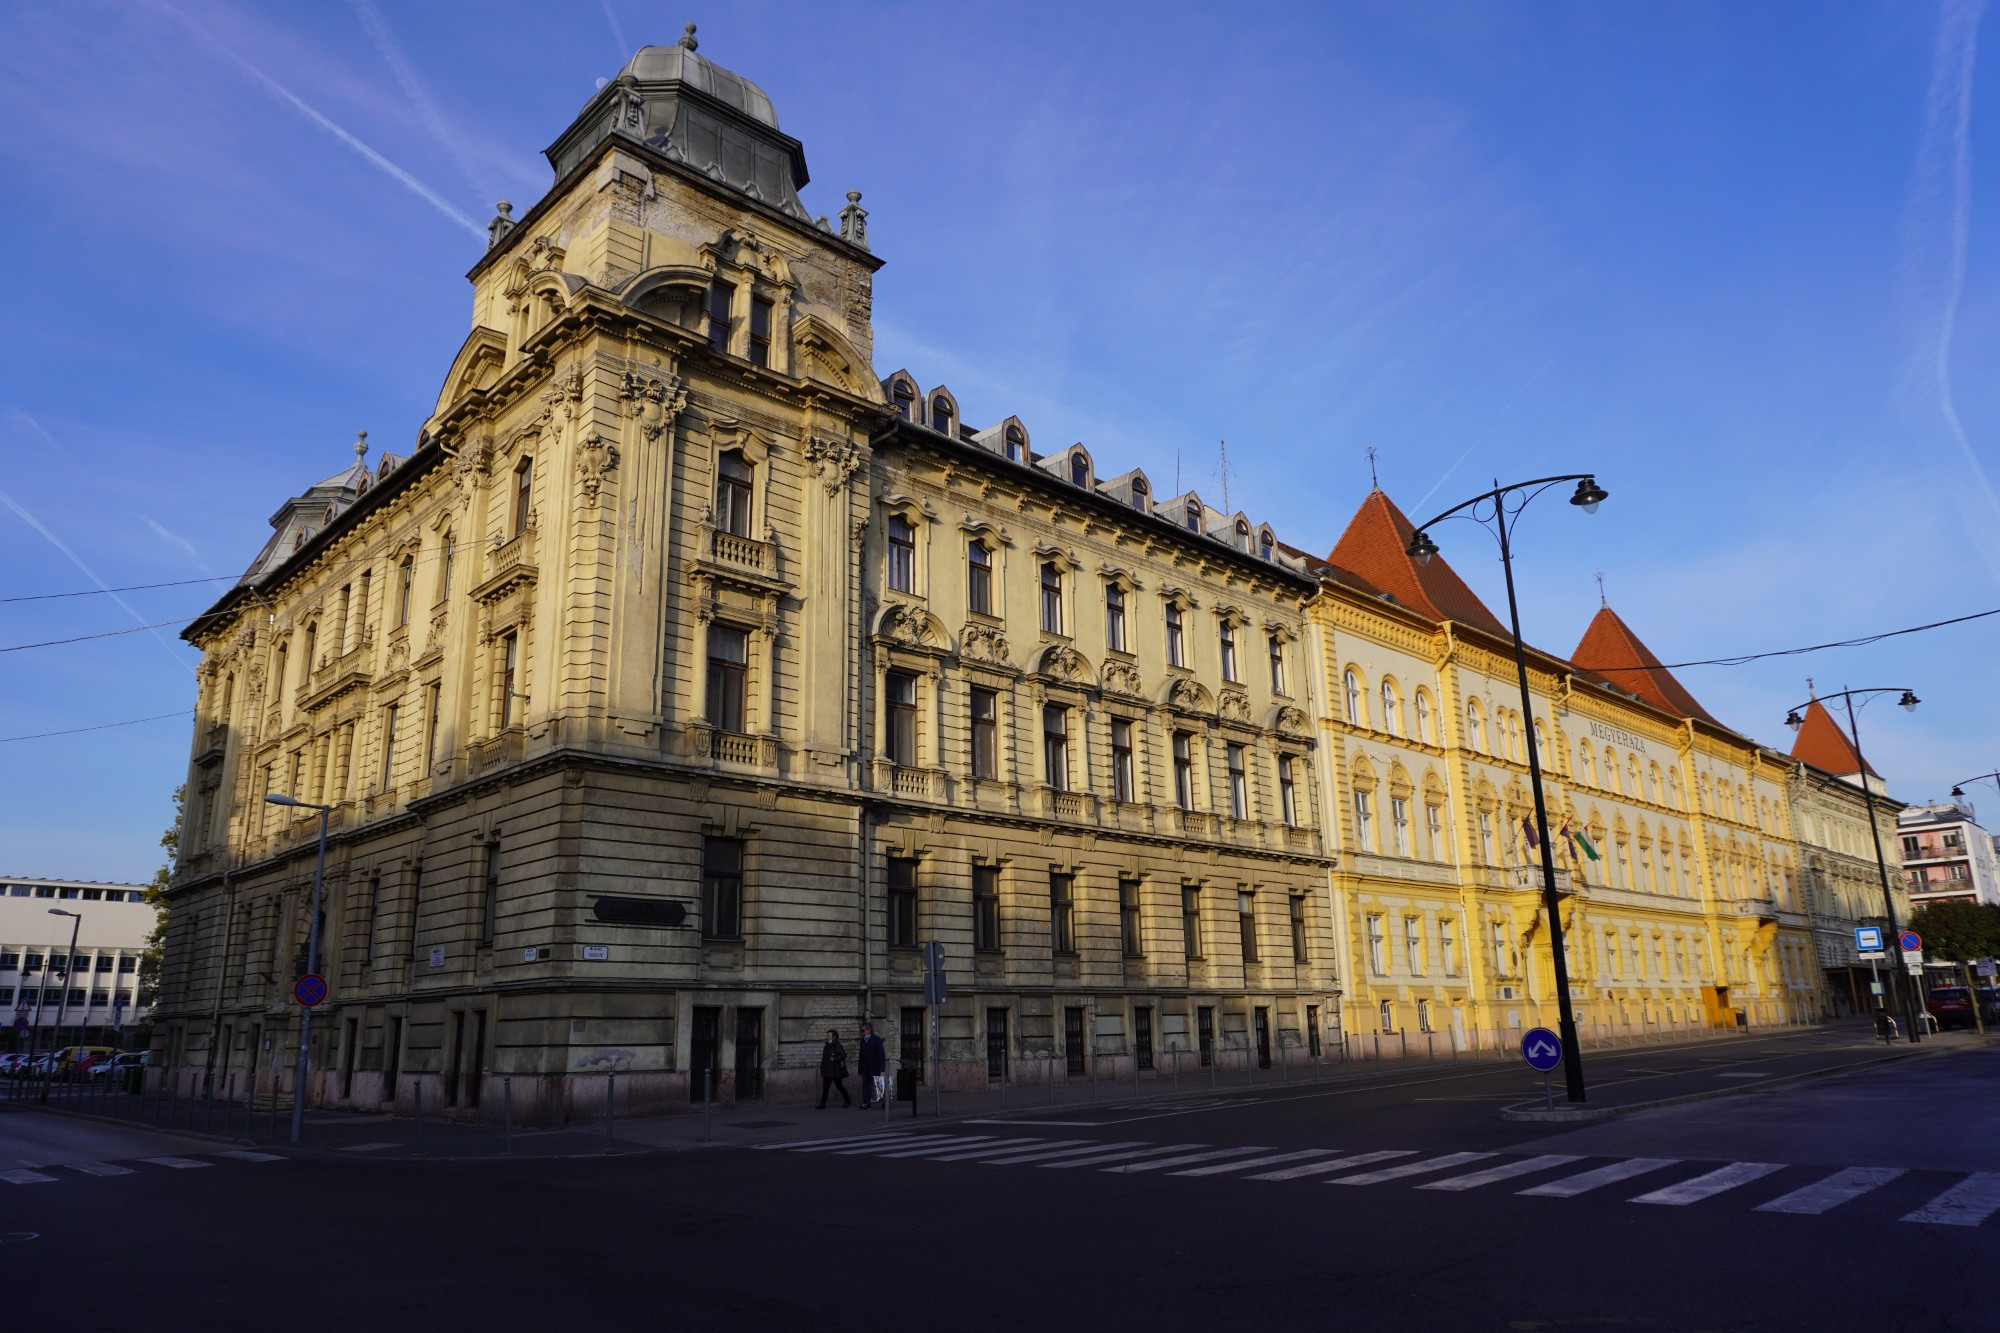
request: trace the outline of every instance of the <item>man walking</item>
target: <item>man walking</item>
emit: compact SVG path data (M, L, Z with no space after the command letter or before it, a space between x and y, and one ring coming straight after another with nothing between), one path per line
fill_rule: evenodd
M863 1109L868 1109L878 1098L886 1101L886 1051L884 1041L873 1031L871 1023L863 1023L861 1029L858 1068L862 1081L861 1092Z
M825 1109L830 1091L838 1090L845 1106L851 1107L853 1103L845 1084L848 1072L846 1052L835 1031L829 1029L821 1054L819 1070L822 1082L818 1109Z

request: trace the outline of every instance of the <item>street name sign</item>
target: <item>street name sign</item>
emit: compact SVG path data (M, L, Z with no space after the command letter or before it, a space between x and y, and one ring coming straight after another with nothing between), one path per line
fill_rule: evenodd
M1562 1049L1560 1041L1555 1033L1545 1028L1536 1027L1523 1035L1521 1047L1524 1060L1537 1072L1549 1072L1562 1062Z

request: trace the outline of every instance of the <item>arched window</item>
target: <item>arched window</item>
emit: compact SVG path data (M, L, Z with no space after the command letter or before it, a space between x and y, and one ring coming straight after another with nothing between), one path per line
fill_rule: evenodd
M938 394L931 401L931 425L933 429L948 435L953 434L953 421L954 415L952 403L946 396Z
M1415 694L1414 707L1417 739L1426 743L1433 743L1433 738L1430 700L1426 691L1419 689Z
M1198 501L1190 499L1185 505L1185 521L1188 529L1197 533L1202 530L1202 509Z
M981 540L971 540L967 548L968 608L974 613L992 615L992 558L990 549Z
M906 518L899 514L890 516L887 527L888 547L887 580L889 588L904 592L913 592L915 540L914 528Z
M1606 789L1615 791L1620 789L1619 782L1619 770L1616 760L1615 752L1608 746L1603 751L1603 782Z
M400 627L408 624L410 616L413 586L414 560L413 555L405 555L399 565L398 578L396 625Z
M1024 432L1017 426L1009 425L1004 432L1005 454L1009 461L1018 462L1025 462L1026 442Z
M1070 459L1070 478L1073 484L1080 487L1087 487L1091 484L1089 460L1082 452L1072 452Z
M1268 562L1274 560L1274 537L1268 532L1260 534L1260 552L1261 558Z
M1148 486L1143 477L1134 477L1131 486L1131 501L1132 507L1142 512L1146 511L1148 507Z
M912 419L914 396L914 389L905 381L899 380L893 385L892 398L898 416L907 421Z
M1360 681L1352 670L1344 672L1343 681L1347 716L1350 723L1358 726L1366 724L1362 709Z
M1248 552L1251 548L1249 527L1246 521L1238 520L1235 525L1236 541L1238 549Z
M447 599L451 592L453 566L455 554L455 535L447 531L443 538L438 597L440 601Z
M1682 802L1681 789L1677 770L1669 768L1666 775L1666 788L1669 805L1675 808L1682 808Z
M517 466L512 519L512 535L518 536L526 530L532 510L532 485L533 459L524 457Z
M1523 761L1525 757L1523 750L1518 715L1510 711L1507 718L1507 731L1509 756L1517 761Z
M1382 729L1391 734L1399 734L1399 703L1393 682L1385 677L1381 682L1379 688L1382 712Z
M1466 711L1467 744L1478 751L1486 752L1488 748L1486 740L1484 720L1476 701L1468 701Z
M739 451L729 451L720 456L718 463L715 505L715 522L720 531L746 539L751 535L752 485L752 470Z
M1640 771L1636 757L1628 756L1627 765L1627 795L1640 796L1644 794L1641 780Z
M1062 572L1059 566L1053 562L1044 562L1041 567L1040 578L1040 595L1041 625L1043 630L1058 634L1063 633Z

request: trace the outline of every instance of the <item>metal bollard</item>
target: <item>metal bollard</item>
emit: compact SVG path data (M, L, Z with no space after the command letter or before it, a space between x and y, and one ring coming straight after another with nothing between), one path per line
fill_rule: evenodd
M607 1071L607 1094L605 1120L605 1134L607 1152L613 1142L615 1094L615 1071ZM706 1077L704 1083L706 1088Z
M1047 1076L1047 1080L1049 1091L1049 1101L1052 1106L1056 1104L1056 1089L1055 1074L1056 1058L1052 1052L1049 1060ZM1066 1067L1065 1069L1065 1081L1066 1079Z
M714 1072L712 1067L704 1067L702 1076L703 1092L701 1140L705 1143L711 1139L711 1114Z
M420 1152L423 1117L422 1085L420 1077L413 1076L414 1116L413 1143L413 1151Z
M504 1120L505 1152L510 1155L512 1150L512 1117L511 1076L503 1075L502 1081L503 1089L503 1112Z
M1427 1029L1425 1033L1426 1037L1427 1055L1427 1062L1435 1062L1434 1039L1434 1032Z

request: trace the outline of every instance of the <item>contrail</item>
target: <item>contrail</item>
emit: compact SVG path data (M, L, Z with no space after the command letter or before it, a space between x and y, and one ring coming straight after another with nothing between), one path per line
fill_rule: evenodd
M81 571L142 626L150 623L123 599L110 590L110 586L65 543L4 491L0 491L0 501L61 552ZM173 659L176 665L192 672L195 666L178 653L156 628L149 628L148 632Z
M483 181L447 130L432 98L404 55L400 47L369 0L349 0L359 22L374 44L404 93L415 107L435 140L444 148L465 181L482 198L498 197L488 181Z
M308 119L338 139L471 234L483 244L488 239L486 231L419 180L310 105L206 32L164 0L152 0L153 4L183 24L200 40Z
M632 57L633 51L628 44L620 23L613 8L610 0L601 0L602 9L619 48L619 60L621 66Z
M1970 121L1978 29L1985 0L1947 0L1942 7L1914 180L1906 214L1906 278L1916 290L1916 301L1936 322L1922 334L1908 370L1911 386L1934 396L1936 409L1975 485L1955 489L1967 532L1996 579L2000 579L2000 499L1968 439L1955 405L1950 360L1966 270L1970 217ZM1943 248L1943 273L1932 270L1936 248Z
M1425 504L1465 460L1474 449L1489 439L1491 429L1554 363L1552 358L1533 374L1499 410L1488 423L1488 435L1469 445L1423 497L1411 508L1411 512L1421 510Z

